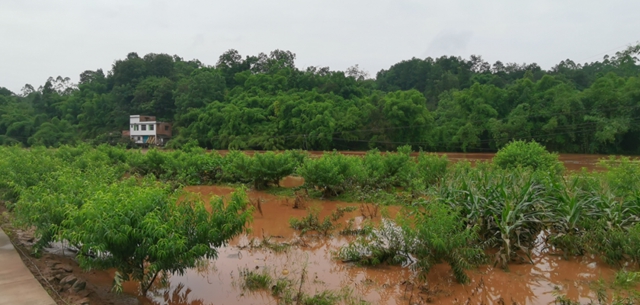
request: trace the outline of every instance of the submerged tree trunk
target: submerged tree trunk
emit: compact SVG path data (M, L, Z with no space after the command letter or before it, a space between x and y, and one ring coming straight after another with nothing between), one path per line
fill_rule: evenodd
M144 289L142 290L143 296L147 297L146 296L148 291L152 285L160 271L156 271L152 279L147 283L146 287L143 285L140 286Z

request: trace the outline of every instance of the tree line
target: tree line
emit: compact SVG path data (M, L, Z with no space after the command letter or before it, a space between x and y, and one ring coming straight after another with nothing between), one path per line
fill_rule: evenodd
M640 66L640 44L594 62L581 64L566 59L547 71L535 64L488 63L479 56L472 56L468 59L450 56L402 61L371 77L356 65L344 71L335 71L325 67L296 68L294 52L280 50L244 57L235 50L226 51L213 66L164 54L148 54L142 57L134 52L115 62L109 72L88 70L82 73L78 84L72 84L69 78L52 77L37 89L28 83L18 94L0 86L0 144L31 146L41 145L53 147L84 142L97 144L126 142L121 136L121 130L128 128L129 114L155 115L159 120L174 122L175 135L169 145L176 148L188 143L211 149L241 149L278 150L283 149L338 150L394 150L403 144L427 151L496 151L512 140L534 140L555 151L570 153L640 154Z

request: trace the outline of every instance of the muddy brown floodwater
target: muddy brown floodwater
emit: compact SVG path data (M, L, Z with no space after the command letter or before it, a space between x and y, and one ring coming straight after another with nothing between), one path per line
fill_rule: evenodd
M584 154L559 154L559 160L563 162L566 168L573 171L580 170L584 167L590 170L598 169L597 164L600 159L610 158L608 155ZM495 153L459 153L451 152L447 153L437 152L433 152L433 153L441 156L446 155L450 161L454 162L463 161L469 161L473 164L479 161L490 161L495 155ZM341 154L359 156L366 154L364 151L339 151ZM308 151L310 152L311 156L318 157L325 153L320 151ZM264 153L264 151L244 151L247 155L252 155L257 152ZM228 150L218 150L217 152L223 155L227 154ZM411 156L416 156L419 154L415 152Z
M344 263L334 258L334 253L355 237L336 235L330 238L309 236L301 237L289 227L289 219L294 216L300 218L308 214L304 209L293 209L293 199L281 197L257 191L248 191L251 200L261 200L262 214L256 211L250 233L239 237L220 249L217 259L204 262L196 268L188 270L184 275L171 275L164 286L159 284L154 287L147 298L138 297L143 304L277 304L278 300L267 291L250 292L242 290L239 278L239 271L245 268L252 270L266 270L274 279L287 278L295 282L300 278L303 268L308 271L303 290L310 294L328 289L336 291L346 288L351 290L353 295L374 304L402 304L431 302L435 304L493 304L502 299L507 304L548 304L554 301L556 292L584 302L596 296L589 288L592 281L600 279L611 280L616 270L591 257L568 260L549 254L537 248L533 256L534 264L511 264L509 272L488 266L468 271L472 282L467 285L457 284L446 264L436 265L428 275L428 285L414 284L416 275L411 269L397 266L360 267L350 263ZM296 244L286 251L277 253L268 249L247 247L253 239L259 240L270 236L271 242ZM359 206L360 204L331 201L309 200L308 205L320 208L320 220L340 206ZM216 186L197 186L186 189L209 199L212 195L227 196L232 192L232 188ZM360 209L346 214L341 220L345 224L351 217L359 224L363 219ZM296 186L302 183L299 178L289 177L281 183L287 186ZM127 285L125 291L137 295L135 285ZM398 212L398 208L391 208L389 212L392 216ZM379 215L374 220L381 220Z

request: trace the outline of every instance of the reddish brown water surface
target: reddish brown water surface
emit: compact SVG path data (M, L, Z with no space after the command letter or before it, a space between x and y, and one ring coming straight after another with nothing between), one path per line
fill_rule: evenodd
M599 160L609 158L609 155L583 154L559 154L559 158L564 164L566 168L573 171L585 168L589 170L597 169L597 164ZM446 155L450 161L454 162L465 161L469 161L474 164L480 161L490 161L495 155L495 153L451 153L433 152L439 156ZM340 151L341 154L359 156L366 154L364 151ZM313 156L318 157L325 153L321 151L308 151ZM247 155L252 155L258 152L262 153L265 151L244 151ZM217 152L224 155L229 152L225 150L218 150ZM412 153L412 156L417 156L419 153Z
M309 295L328 289L335 291L349 288L353 297L362 299L374 304L424 304L430 302L437 304L493 304L503 300L507 304L551 304L555 299L554 291L575 300L586 301L595 296L589 287L592 282L599 279L612 280L615 270L590 257L568 260L536 250L533 256L534 264L511 264L509 272L487 265L468 272L472 282L467 285L457 284L447 265L436 265L429 274L427 284L419 284L412 269L398 266L362 267L336 260L334 253L355 237L335 234L331 238L319 237L316 233L301 237L289 227L289 218L294 217L300 218L308 214L306 210L293 208L293 199L280 197L257 191L249 191L248 195L253 201L260 200L262 213L255 211L251 233L236 238L225 247L221 248L217 259L205 262L181 275L172 275L167 280L168 285L155 287L148 298L140 298L144 304L277 304L278 300L267 291L250 292L242 289L239 272L244 269L259 271L266 270L274 279L287 278L297 283L304 268L308 272L302 289ZM339 206L359 206L359 204L330 201L308 200L307 205L319 209L320 219L330 214ZM187 190L208 198L213 195L228 196L233 188L214 186L187 187ZM277 253L267 248L250 247L250 243L262 240L265 236L273 243L288 243L292 245L287 251ZM345 215L340 221L344 226L350 218L357 224L362 223L363 217L360 209ZM302 182L292 177L281 183L288 186L298 185ZM398 212L399 208L390 208L391 217ZM128 285L127 291L134 292L132 287ZM373 221L380 221L379 214Z

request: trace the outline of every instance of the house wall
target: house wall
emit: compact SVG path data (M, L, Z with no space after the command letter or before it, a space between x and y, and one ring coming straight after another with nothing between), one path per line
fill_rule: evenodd
M157 124L154 120L150 122L130 123L130 135L134 136L145 135L149 136L151 135L155 136L157 131ZM143 125L145 130L143 130L142 131Z
M172 136L172 128L171 124L164 122L159 122L156 127L157 131L157 135L161 136L170 137Z
M130 138L136 143L141 144L145 143L145 136L147 140L151 137L154 137L155 144L164 144L172 135L172 128L171 124L163 122L157 122L154 116L138 115L131 115L129 129ZM145 130L142 130L143 126Z

